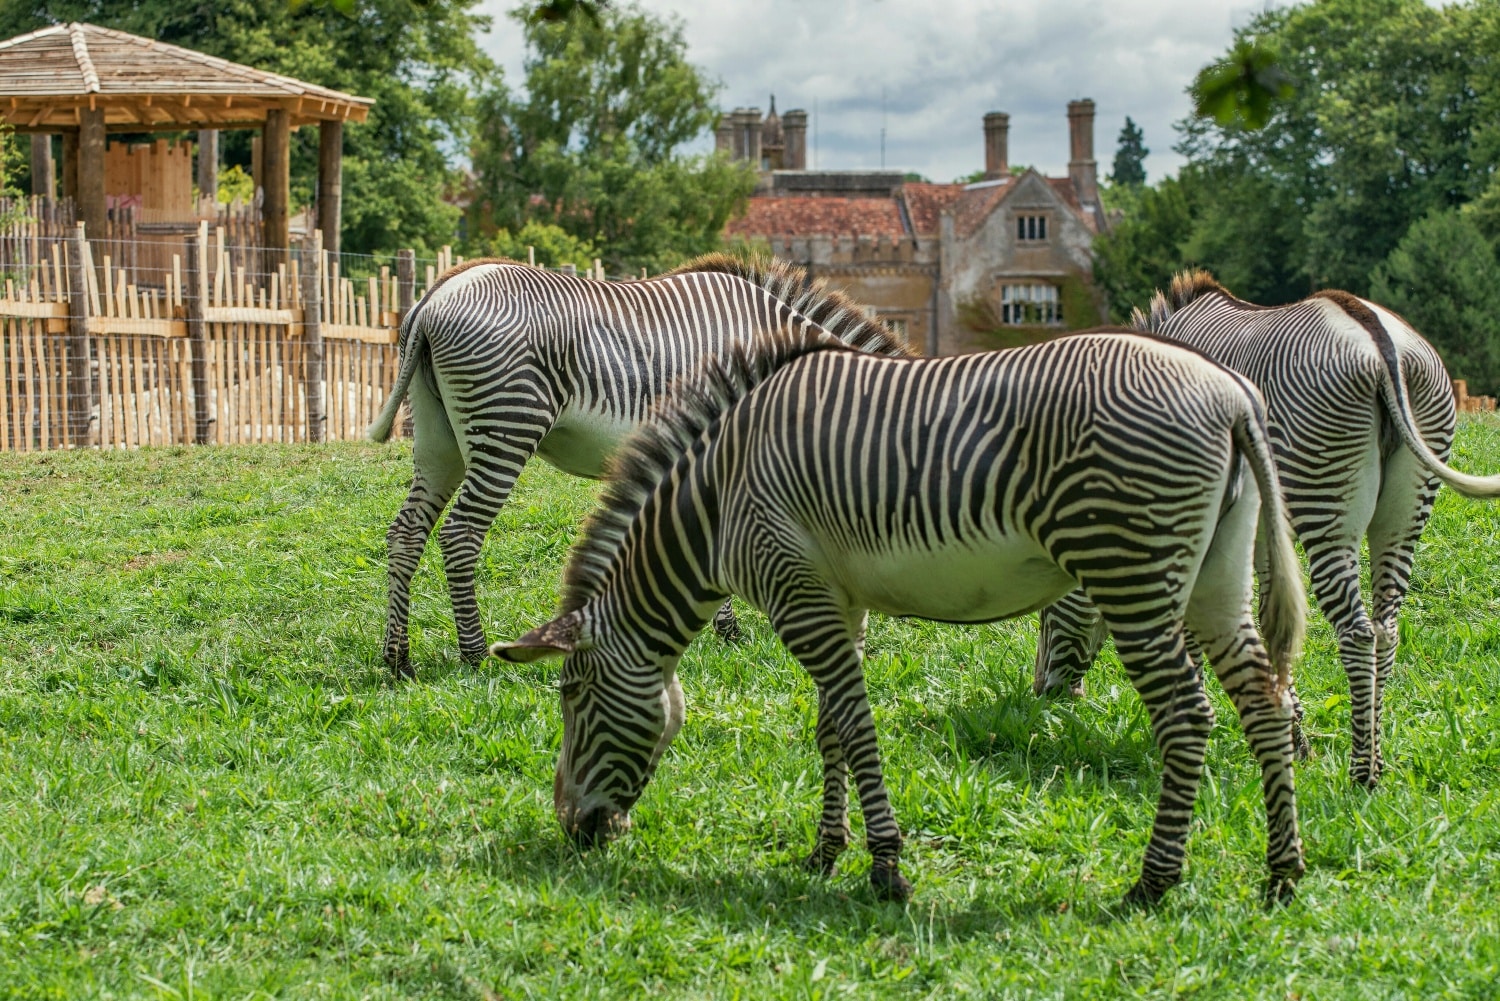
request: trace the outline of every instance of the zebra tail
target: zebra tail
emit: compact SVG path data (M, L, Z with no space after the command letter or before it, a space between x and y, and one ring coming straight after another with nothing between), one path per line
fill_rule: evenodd
M1382 399L1393 424L1407 447L1427 470L1447 485L1467 497L1480 499L1500 497L1500 475L1478 476L1455 470L1434 453L1421 434L1411 413L1410 400L1398 355L1392 346L1390 351L1381 350L1383 362Z
M415 320L422 304L418 304L403 320L398 340L398 352L401 362L397 380L384 406L366 432L369 440L382 443L388 441L392 433L396 416L405 397L422 358L422 344L424 337Z
M1307 601L1302 571L1270 448L1264 408L1257 397L1251 395L1252 412L1235 425L1236 444L1247 462L1260 494L1260 538L1264 540L1269 561L1269 574L1263 585L1260 600L1260 629L1272 662L1276 669L1279 690L1286 691L1290 685L1292 668L1300 655L1305 630Z

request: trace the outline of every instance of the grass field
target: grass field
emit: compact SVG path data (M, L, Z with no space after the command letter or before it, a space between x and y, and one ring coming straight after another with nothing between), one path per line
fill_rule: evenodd
M1347 784L1348 699L1327 626L1318 619L1300 675L1315 756L1297 771L1308 869L1295 903L1269 912L1260 907L1264 837L1259 782L1230 704L1212 687L1218 717L1183 883L1153 912L1116 908L1136 874L1156 795L1156 754L1141 707L1111 657L1081 702L1041 703L1028 693L1034 621L966 629L875 619L867 670L915 897L906 907L873 900L862 850L830 881L805 875L792 863L812 845L820 771L812 735L814 690L757 614L744 615L750 642L728 650L704 635L682 661L689 719L620 843L582 856L566 845L550 812L551 774L559 731L554 665L461 667L434 546L414 592L414 683L391 684L377 658L385 595L384 534L411 475L405 447L343 445L0 456L0 995L8 997L1042 997L1481 998L1500 992L1500 510L1443 493L1420 555L1385 727L1388 773L1373 796ZM567 548L597 488L535 464L493 530L480 569L481 603L492 638L511 637L549 615ZM1500 471L1500 421L1463 424L1455 463L1472 470Z

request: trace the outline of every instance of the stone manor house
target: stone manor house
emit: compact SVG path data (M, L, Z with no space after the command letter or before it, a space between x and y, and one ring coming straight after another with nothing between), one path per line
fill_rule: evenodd
M739 108L720 117L716 147L735 159L757 163L761 177L745 216L729 224L726 234L768 243L771 251L846 290L925 354L950 354L1037 339L1055 330L1098 324L1101 302L1091 283L1091 243L1108 224L1099 196L1093 145L1094 101L1080 100L1067 104L1071 154L1067 177L1046 177L1031 168L1012 174L1008 164L1009 115L995 111L983 116L985 178L971 184L915 182L892 170L807 170L807 112L795 109L778 116L773 99L767 116L755 108Z

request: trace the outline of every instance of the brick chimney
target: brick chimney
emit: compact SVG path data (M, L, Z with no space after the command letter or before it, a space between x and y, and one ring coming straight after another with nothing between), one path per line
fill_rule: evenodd
M735 123L733 113L725 112L720 114L715 137L715 148L717 152L722 152L734 159L734 143Z
M784 138L783 167L790 170L807 170L807 147L806 143L807 123L807 111L800 109L786 111L782 119L782 126Z
M1094 157L1093 135L1095 104L1090 98L1069 102L1067 108L1070 137L1070 152L1069 175L1080 202L1086 205L1098 202L1097 174L1097 164Z
M758 107L736 109L735 116L736 131L734 141L735 155L736 159L749 160L758 171L761 160L761 144L762 116Z
M990 112L983 116L985 163L985 179L998 179L1008 176L1008 130L1009 114L1001 112Z

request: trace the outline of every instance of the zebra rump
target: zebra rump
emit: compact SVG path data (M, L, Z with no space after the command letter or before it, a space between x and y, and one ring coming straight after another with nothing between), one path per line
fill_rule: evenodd
M1351 696L1350 779L1372 787L1381 775L1380 722L1384 684L1394 671L1400 609L1409 588L1412 560L1440 483L1472 498L1500 497L1500 476L1477 476L1455 470L1446 464L1456 423L1451 382L1436 349L1395 312L1342 291L1323 291L1284 306L1264 307L1235 298L1203 270L1176 275L1167 290L1157 292L1146 312L1135 310L1134 327L1198 351L1250 379L1265 395L1280 487L1309 563L1314 595L1335 632ZM1082 693L1085 674L1104 639L1098 614L1077 592L1044 611L1035 668L1036 691ZM1368 542L1370 581L1368 602L1361 583L1362 546ZM1298 728L1299 754L1312 751Z

